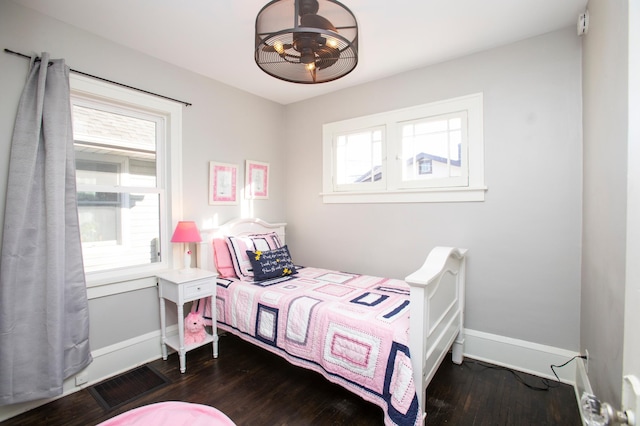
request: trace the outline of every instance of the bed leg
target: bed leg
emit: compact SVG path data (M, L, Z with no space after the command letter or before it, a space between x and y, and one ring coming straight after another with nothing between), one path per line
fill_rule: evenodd
M463 359L464 337L457 337L452 346L452 361L456 364L460 365L463 361Z

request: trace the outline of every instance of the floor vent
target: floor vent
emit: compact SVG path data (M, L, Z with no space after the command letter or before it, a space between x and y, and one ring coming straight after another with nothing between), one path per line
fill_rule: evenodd
M162 387L170 383L168 379L158 372L149 366L145 365L117 376L95 385L89 388L89 391L105 410L111 410L121 406L138 398Z

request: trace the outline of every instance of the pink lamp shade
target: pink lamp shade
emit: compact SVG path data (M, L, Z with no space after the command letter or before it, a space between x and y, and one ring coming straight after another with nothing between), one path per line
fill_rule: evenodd
M202 239L196 225L194 221L180 221L177 225L174 232L172 237L171 242L181 242L185 243L196 242L201 242Z
M171 240L171 242L178 243L184 243L185 247L183 263L183 268L180 272L190 273L195 270L191 268L191 251L189 248L189 243L193 243L202 241L202 239L194 221L180 221L177 225Z

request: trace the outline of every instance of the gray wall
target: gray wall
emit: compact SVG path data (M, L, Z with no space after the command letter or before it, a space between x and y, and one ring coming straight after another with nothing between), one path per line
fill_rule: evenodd
M469 248L466 314L466 328L571 350L579 350L581 211L582 178L581 113L581 42L574 27L513 44L287 106L287 154L296 161L287 162L286 201L286 219L290 223L287 236L294 260L299 263L401 278L418 268L434 245L452 245ZM322 188L322 124L329 122L470 94L484 92L484 121L486 201L475 203L390 204L323 204L320 195Z
M626 1L592 0L589 4L590 24L588 33L584 37L583 78L584 116L584 185L581 314L581 349L589 351L589 380L598 398L618 406L621 399L625 280L627 188L628 108L628 6Z
M1 0L0 5L0 47L28 54L47 51L55 58L64 58L71 68L193 103L193 106L183 108L183 217L203 223L217 217L220 223L240 215L241 206L219 207L208 205L208 164L210 160L235 163L240 167L240 184L244 178L244 160L249 159L271 163L271 190L269 199L256 201L253 206L254 215L273 221L284 219L284 161L281 129L283 106L276 104L130 50L7 1ZM91 324L91 345L94 350L159 329L159 312L156 288L149 289L90 300ZM0 224L3 219L11 138L18 102L28 71L29 60L0 52L0 201Z

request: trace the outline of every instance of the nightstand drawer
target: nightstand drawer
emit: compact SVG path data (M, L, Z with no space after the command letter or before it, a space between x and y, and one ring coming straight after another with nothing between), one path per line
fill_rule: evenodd
M212 280L205 280L201 281L190 283L184 286L184 292L183 294L185 299L196 299L204 297L209 296L214 292L215 286L215 282L212 282Z

